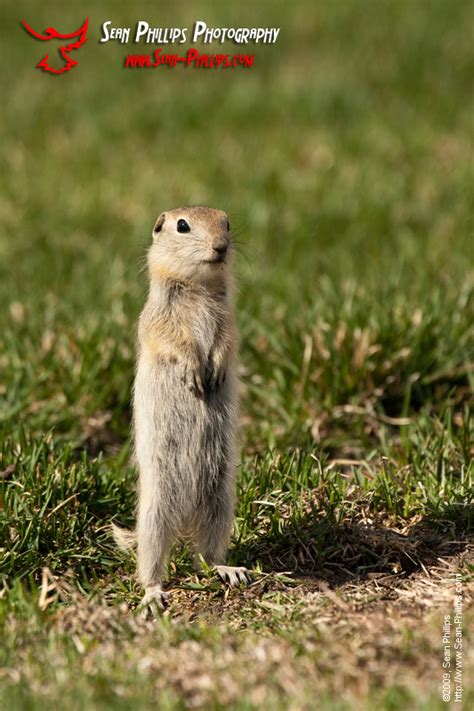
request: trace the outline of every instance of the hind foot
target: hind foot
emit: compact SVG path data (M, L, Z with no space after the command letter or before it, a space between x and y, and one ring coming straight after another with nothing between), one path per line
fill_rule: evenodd
M153 619L159 613L164 611L169 603L169 594L162 589L160 584L152 586L146 588L145 593L139 605L140 617L143 619Z
M241 584L247 585L251 583L252 579L252 572L244 567L240 567L221 565L215 565L214 569L224 583L229 583L231 587L237 587Z

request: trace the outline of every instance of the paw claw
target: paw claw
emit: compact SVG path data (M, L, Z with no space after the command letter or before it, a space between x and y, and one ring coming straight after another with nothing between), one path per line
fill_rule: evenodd
M204 390L202 378L200 374L196 372L195 371L194 376L193 383L191 389L198 395L202 395Z
M225 381L226 373L225 369L221 369L214 373L213 378L213 388L216 389L221 387Z

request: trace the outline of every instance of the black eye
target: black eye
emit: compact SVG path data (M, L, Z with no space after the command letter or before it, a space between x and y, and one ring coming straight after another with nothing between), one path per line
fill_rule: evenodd
M229 233L230 229L230 224L228 220L227 221L227 230Z
M177 223L177 231L180 233L189 233L191 228L190 227L186 220L182 219L179 219Z

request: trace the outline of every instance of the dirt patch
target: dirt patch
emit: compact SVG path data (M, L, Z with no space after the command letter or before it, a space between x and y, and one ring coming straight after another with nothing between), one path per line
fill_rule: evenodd
M64 601L49 615L48 633L70 639L78 652L77 674L96 676L106 670L111 674L117 659L122 660L120 688L126 693L123 679L137 674L149 697L159 701L161 693L174 695L187 708L208 708L216 704L231 705L245 698L257 707L313 709L315 696L337 696L351 708L364 707L367 697L378 707L387 687L402 695L402 707L410 707L412 698L438 698L442 667L442 618L453 610L455 575L461 573L465 630L463 669L465 680L474 668L474 652L468 634L474 622L473 550L448 560L440 559L436 565L408 575L376 573L334 588L314 578L291 581L286 575L261 575L248 589L228 590L209 580L208 590L190 590L190 586L204 583L192 577L170 587L173 603L162 621L142 620L125 604L106 605L104 600L87 600L69 581L59 580L45 572L39 604L45 609L56 600ZM40 671L31 662L31 650L42 641L32 632L33 638L26 647L19 646L17 666L5 673L26 677L32 687L48 694L48 680L38 684ZM59 662L66 665L68 657L60 654Z

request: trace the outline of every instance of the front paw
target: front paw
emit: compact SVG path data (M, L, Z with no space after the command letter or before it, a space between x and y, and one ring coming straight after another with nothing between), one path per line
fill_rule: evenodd
M188 362L184 364L182 374L182 381L189 390L199 397L202 397L204 393L204 374L201 365L197 362Z
M206 381L206 386L208 391L210 392L218 390L224 383L226 378L226 369L225 365L218 366L212 365L209 370L207 374Z

